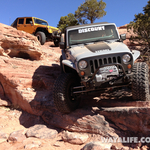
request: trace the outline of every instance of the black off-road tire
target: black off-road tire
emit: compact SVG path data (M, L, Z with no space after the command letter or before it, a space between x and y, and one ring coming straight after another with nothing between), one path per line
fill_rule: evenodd
M44 32L38 31L35 35L38 39L42 46L43 44L44 46L44 44L46 41L46 36Z
M53 91L53 97L54 103L56 107L61 113L65 113L65 114L69 113L74 110L78 107L79 103L80 102L78 98L74 96L72 96L72 87L77 86L80 84L78 77L77 78L74 74L70 73L64 73L60 75L56 80L54 84Z
M133 71L132 86L132 97L134 100L149 101L149 70L148 65L144 62L137 62L139 63L135 63L133 67Z
M55 48L56 47L60 46L59 45L59 41L54 41Z

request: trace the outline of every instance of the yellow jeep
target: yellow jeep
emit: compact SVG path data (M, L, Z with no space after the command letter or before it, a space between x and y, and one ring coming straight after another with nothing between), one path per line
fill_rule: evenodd
M46 41L50 41L50 40L54 42L55 46L58 46L60 41L61 33L61 32L58 28L50 26L49 26L47 21L34 17L20 17L16 19L11 25L13 27L18 28L16 29L21 30L27 32L36 36L37 36L37 37L41 44L42 46Z

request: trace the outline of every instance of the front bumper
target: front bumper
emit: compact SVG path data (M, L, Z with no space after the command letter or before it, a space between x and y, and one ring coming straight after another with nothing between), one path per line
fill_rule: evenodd
M53 39L54 38L58 38L56 39L61 38L61 32L59 31L54 31L52 34Z
M131 56L131 60L128 63L124 64L122 60L123 55L128 53L120 53L116 54L111 54L103 56L99 56L92 58L88 58L82 59L88 62L88 64L87 68L81 70L80 68L79 72L79 76L81 77L81 83L82 87L80 87L79 87L81 91L78 91L82 93L84 90L84 92L91 91L99 89L105 89L111 87L118 87L127 86L131 83L132 79L133 58L130 53L128 54ZM108 73L108 76L105 78L101 80L100 77L98 80L98 73L100 69L100 68L107 67L109 66L114 66L118 69L117 73L111 74ZM80 72L84 71L85 72L84 76L80 76ZM129 65L131 65L131 68L128 68ZM82 91L81 89L82 88Z
M121 76L118 77L113 79L101 82L99 82L99 83L94 80L95 79L91 80L91 79L85 82L86 81L81 81L81 86L75 87L73 89L73 94L80 94L96 91L102 91L108 89L113 89L117 88L130 86L131 84L133 74L131 73L129 74L128 74Z

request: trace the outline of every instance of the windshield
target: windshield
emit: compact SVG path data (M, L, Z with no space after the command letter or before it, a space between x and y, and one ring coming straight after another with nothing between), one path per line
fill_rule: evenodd
M47 25L48 27L48 23L46 21L34 18L34 23L43 25Z
M113 25L98 25L100 26L87 27L74 30L68 32L68 38L69 46L79 44L89 43L92 42L103 41L110 40L119 39L116 29L117 28Z

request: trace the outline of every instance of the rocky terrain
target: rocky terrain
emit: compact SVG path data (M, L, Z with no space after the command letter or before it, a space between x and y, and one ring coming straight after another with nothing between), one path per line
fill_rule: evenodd
M0 24L0 102L0 150L19 150L23 149L40 150L102 150L106 149L121 150L127 150L131 149L140 150L144 150L149 149L150 145L147 143L122 143L103 143L102 138L105 137L117 138L122 137L148 137L150 133L150 102L133 101L131 92L127 89L120 89L116 91L107 91L104 93L95 93L95 94L82 97L79 109L67 115L63 115L59 112L58 112L53 103L52 94L53 85L60 72L59 59L61 50L57 47L54 47L53 42L47 42L42 47L35 37L27 33L15 29L6 25ZM137 47L140 45L131 45L129 41L130 33L127 33L127 40L123 42L131 48ZM120 34L127 32L126 25L118 28Z

